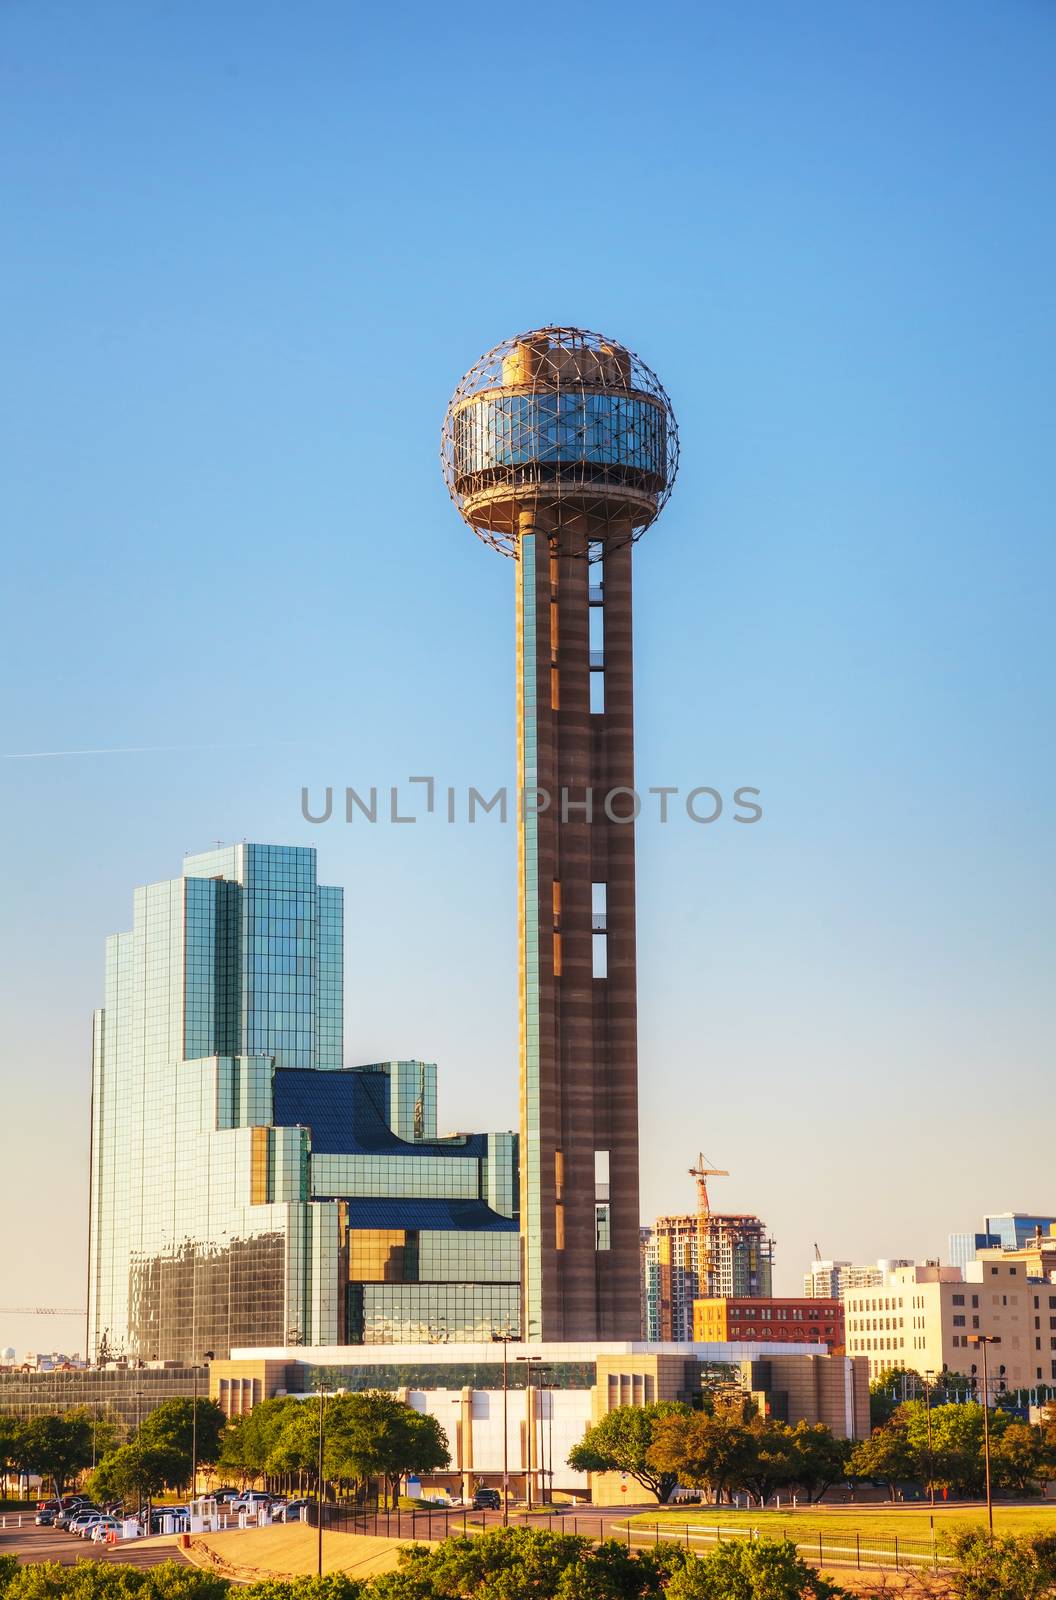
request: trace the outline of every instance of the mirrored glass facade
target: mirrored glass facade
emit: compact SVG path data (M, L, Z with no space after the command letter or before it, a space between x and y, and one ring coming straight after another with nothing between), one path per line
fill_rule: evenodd
M241 844L186 858L183 877L134 891L132 931L108 939L105 1005L94 1018L89 1311L90 1348L96 1360L193 1361L240 1346L407 1339L425 1322L481 1330L493 1304L501 1331L510 1327L505 1291L517 1287L517 1145L513 1134L436 1137L436 1066L415 1061L342 1068L343 974L342 892L317 883L312 849ZM363 1285L393 1284L402 1290L397 1302L367 1314Z

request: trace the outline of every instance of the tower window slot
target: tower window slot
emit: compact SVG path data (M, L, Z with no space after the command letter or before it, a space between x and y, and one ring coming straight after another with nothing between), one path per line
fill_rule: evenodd
M592 933L592 976L596 979L607 979L607 933Z
M605 708L605 695L604 674L603 670L592 670L589 675L590 679L590 714L604 714Z
M607 885L603 882L593 882L591 886L591 904L592 930L596 932L605 932L607 927Z

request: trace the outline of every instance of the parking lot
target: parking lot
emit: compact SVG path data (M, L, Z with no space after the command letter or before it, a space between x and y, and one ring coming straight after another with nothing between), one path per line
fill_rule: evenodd
M19 1513L6 1512L1 1520L6 1521L6 1527L0 1527L0 1554L15 1554L25 1561L40 1562L57 1562L69 1566L80 1559L110 1560L142 1567L155 1565L162 1561L183 1558L173 1542L135 1540L113 1546L91 1542L50 1527L35 1527L32 1511L21 1512L22 1528L18 1528Z

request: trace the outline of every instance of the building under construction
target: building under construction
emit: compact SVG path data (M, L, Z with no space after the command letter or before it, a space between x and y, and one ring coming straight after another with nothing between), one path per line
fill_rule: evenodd
M708 1213L702 1230L699 1216L691 1214L658 1217L643 1245L643 1295L645 1311L644 1336L650 1340L691 1340L693 1336L693 1300L731 1297L769 1298L772 1293L773 1242L761 1220L755 1215Z
M729 1176L728 1170L713 1167L701 1152L689 1173L697 1188L697 1208L694 1214L660 1217L642 1241L643 1303L643 1332L649 1340L692 1340L694 1336L694 1300L769 1298L772 1292L773 1243L760 1219L754 1215L717 1213L712 1210L708 1189L708 1178Z

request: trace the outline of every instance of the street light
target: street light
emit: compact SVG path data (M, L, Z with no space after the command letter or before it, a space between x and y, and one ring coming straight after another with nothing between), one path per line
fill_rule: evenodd
M924 1396L926 1409L928 1452L929 1497L931 1509L931 1525L933 1531L934 1527L935 1490L933 1475L933 1460L932 1427L930 1397L930 1381L938 1375L930 1369L923 1374L924 1380Z
M317 1574L321 1579L323 1572L323 1469L324 1447L324 1390L320 1380L319 1391L317 1481L317 1503L318 1523L317 1546Z
M516 1361L526 1363L527 1383L526 1389L527 1409L527 1458L526 1481L526 1501L528 1510L532 1510L532 1478L535 1435L535 1425L533 1401L533 1365L541 1362L542 1358L538 1355L528 1356L517 1356Z
M1001 1344L1001 1336L981 1334L968 1334L968 1343L982 1347L983 1371L983 1403L985 1486L989 1536L993 1538L993 1513L991 1479L990 1448L988 1372L987 1350L988 1344Z
M509 1469L508 1458L508 1345L515 1337L507 1330L503 1333L493 1332L491 1336L493 1342L499 1342L503 1345L502 1368L503 1412L503 1438L502 1443L503 1477L502 1514L504 1526L508 1526Z
M543 1448L543 1469L544 1503L553 1503L553 1400L554 1392L552 1382L553 1372L549 1363L543 1363L538 1369L538 1376L546 1382L539 1386L540 1395L546 1392L548 1400L546 1426L546 1442Z
M195 1499L197 1484L197 1429L198 1377L199 1367L196 1362L192 1367L193 1382L192 1419L191 1499ZM210 1350L203 1353L203 1360L206 1364L214 1358L214 1352Z

